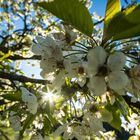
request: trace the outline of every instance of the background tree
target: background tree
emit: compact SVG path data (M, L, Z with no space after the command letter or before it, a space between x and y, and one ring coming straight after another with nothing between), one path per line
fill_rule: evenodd
M81 140L100 139L139 139L140 131L140 110L140 65L139 48L140 22L139 17L140 6L137 1L126 1L126 7L121 9L120 0L108 0L106 10L105 17L103 18L94 14L90 15L87 9L91 6L91 1L87 0L56 0L43 2L34 0L0 0L0 23L1 25L0 38L0 116L1 120L0 125L0 139L4 140L25 139L37 140L58 139L77 139ZM20 64L26 60L30 60L30 62L35 62L41 66L37 70L41 70L40 75L33 76L29 76L20 69ZM97 28L99 23L104 23L104 29Z

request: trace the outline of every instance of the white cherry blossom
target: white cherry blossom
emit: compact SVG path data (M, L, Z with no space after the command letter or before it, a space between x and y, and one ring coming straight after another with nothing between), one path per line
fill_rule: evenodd
M38 44L33 44L32 48L32 52L36 54L37 55L43 55L41 54L45 52L49 54L50 49L49 51L50 47L56 46L56 44L53 38L47 36L46 38L40 37L42 36L38 36L36 37L37 43Z
M107 89L107 84L112 89L116 91L120 90L126 86L128 81L128 77L127 76L122 70L125 64L125 59L126 59L124 54L120 52L116 52L108 56L108 55L104 49L102 47L98 46L89 51L87 57L88 60L87 65L87 70L90 80L88 84L89 89L96 95L100 95L104 94Z
M59 32L53 33L53 37L57 40L58 44L60 44L63 48L65 50L66 50L65 47L66 48L71 45L72 45L72 43L76 40L77 36L77 33L72 30L69 26L64 26L64 32Z
M43 78L47 78L46 77L49 73L56 72L56 71L60 66L61 68L61 64L63 60L63 54L61 49L57 43L57 42L53 37L48 35L46 38L40 37L42 36L37 36L36 38L38 43L32 47L33 54L34 53L38 55L41 55L42 58L40 62L40 67L42 70L41 75Z
M75 78L76 78L77 83L82 87L86 82L86 76L85 71L84 64L81 63L83 62L77 59L79 58L75 57L71 57L67 59L63 59L65 60L63 61L66 72L68 77Z
M86 128L86 125L89 126L90 130L90 133L97 135L99 134L99 131L104 131L103 125L102 120L103 122L101 114L98 112L94 113L90 112L89 112L85 113L85 114L83 118L83 122L85 125Z

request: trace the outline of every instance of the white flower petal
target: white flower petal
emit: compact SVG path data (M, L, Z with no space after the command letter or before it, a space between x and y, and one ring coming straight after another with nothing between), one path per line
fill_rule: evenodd
M53 48L51 47L44 47L46 48L42 48L41 54L42 52L41 56L44 58L48 58L52 57Z
M79 65L80 64L75 63L71 63L73 62L73 58L68 58L70 59L64 59L63 64L68 75L69 76L73 78L74 77L77 75L77 71L76 71Z
M51 52L52 48L55 48L56 47L56 43L53 38L52 38L48 36L46 38L40 37L42 36L37 36L36 38L38 43L37 44L33 44L32 48L32 52L38 55L43 55L45 52L48 56Z
M41 44L39 45L44 47L47 46L45 47L50 46L55 46L56 45L54 40L52 40L54 39L48 36L46 38L40 37L42 36L38 36L36 37L38 44Z
M9 120L11 124L12 129L13 127L13 130L18 131L22 130L22 128L20 120L21 120L20 117L15 115L16 116L11 116L10 115Z
M126 95L126 90L124 88L117 90L118 89L114 90L120 95Z
M37 112L38 107L38 103L37 102L29 103L31 102L27 103L28 111L33 114L36 114Z
M140 98L140 79L139 81L138 77L134 78L131 78L131 79L128 84L126 88L128 92L132 93L136 98Z
M54 32L56 33L52 33L53 37L57 40L64 40L65 38L65 37L64 33L60 32Z
M43 70L40 72L40 76L45 79L49 81L53 81L55 78L54 72L47 73L47 72Z
M33 44L31 50L33 53L37 55L41 55L42 53L42 49L39 44Z
M98 72L98 66L94 67L92 67L92 64L88 63L86 69L87 67L87 72L89 77L95 76Z
M99 133L99 131L103 131L104 130L102 120L99 118L94 118L92 119L91 119L89 124L90 126L90 128L93 133L98 135Z
M42 59L50 59L51 58L58 61L62 61L63 59L63 54L61 48L60 48L57 46L52 48L50 47L46 47L46 50L41 52L43 53L40 55L42 55Z
M62 70L57 74L55 75L55 79L53 80L52 85L54 88L55 89L59 91L60 89L61 91L61 88L65 81L64 79L65 77L65 72L66 71Z
M121 52L115 52L115 53L110 55L108 59L108 62L107 63L110 69L113 71L121 70L124 66L126 61L126 56Z
M23 93L22 94L22 100L25 102L32 102L30 103L34 102L37 102L37 100L36 96L28 91L29 92Z
M22 101L26 103L29 111L30 112L33 114L35 114L37 111L38 106L37 97L33 94L29 92L26 88L22 87L21 88L22 92L22 96L20 97L22 97Z
M110 73L108 77L109 81L108 80L110 88L115 89L113 90L118 90L122 89L126 86L128 82L128 78L126 74L123 72L119 71L115 71L115 72Z
M63 59L63 54L61 48L57 47L55 47L52 52L52 57L53 57L58 61L62 61Z
M104 64L106 60L107 54L103 48L99 46L95 47L95 48L90 50L88 53L87 57L88 61L88 68L87 66L88 69L87 70L89 74L93 74L93 75L97 74L98 68L100 66Z
M90 78L90 82L88 84L89 89L96 95L99 96L105 93L106 89L106 84L104 78L105 77L101 77L95 76L97 77Z
M57 63L55 59L53 58L45 58L47 59L43 58L40 63L40 68L42 69L47 73L54 72L57 68Z

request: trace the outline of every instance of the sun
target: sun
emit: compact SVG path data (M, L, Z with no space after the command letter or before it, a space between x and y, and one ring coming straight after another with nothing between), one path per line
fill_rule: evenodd
M53 103L56 97L55 91L54 90L50 90L50 89L47 85L47 92L44 93L42 98L44 102L49 102L50 104Z

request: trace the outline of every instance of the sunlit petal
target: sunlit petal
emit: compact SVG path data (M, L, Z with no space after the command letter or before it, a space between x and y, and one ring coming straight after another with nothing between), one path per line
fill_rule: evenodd
M89 89L96 95L99 96L105 93L106 89L106 84L104 78L105 77L100 77L96 76L92 78L90 78L90 81L88 85Z
M108 64L109 68L113 71L121 70L124 66L126 61L126 59L125 55L121 52L114 52L116 53L112 54L109 56L107 64Z
M115 71L115 72L110 73L108 77L109 81L108 80L110 88L114 89L115 90L119 90L123 88L127 85L128 81L128 79L127 75L123 72L119 71Z
M45 47L49 46L53 46L56 45L54 40L52 40L54 39L48 36L46 38L40 37L42 36L38 36L36 37L38 44L39 42L40 46L47 46Z
M92 49L89 51L87 56L88 62L87 68L89 68L87 70L89 74L93 74L93 75L97 74L98 70L98 67L104 64L106 60L107 54L103 48L99 46L97 47L96 47L93 49Z

